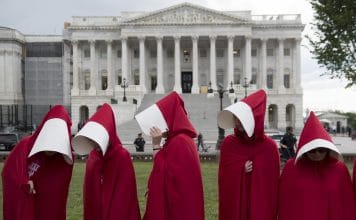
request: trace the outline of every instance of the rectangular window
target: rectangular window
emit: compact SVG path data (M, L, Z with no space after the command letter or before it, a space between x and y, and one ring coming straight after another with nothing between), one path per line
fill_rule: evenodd
M241 74L237 73L235 73L234 78L234 84L240 84L240 82Z
M90 49L89 48L85 48L84 51L84 58L89 58L90 56Z
M106 90L107 88L107 76L102 76L101 79L101 86L102 90Z
M220 58L223 58L224 56L224 49L217 49L216 52L216 56Z
M200 57L202 58L206 58L207 56L207 51L204 49L200 49L199 54L200 52Z
M268 49L267 50L267 56L274 56L274 49L270 49L272 48Z
M284 87L286 88L290 88L290 75L288 74L284 74Z
M257 80L257 74L252 74L252 77L250 83L252 84L256 84Z
M157 52L155 50L151 50L150 53L150 57L152 58L156 58L157 56Z
M118 75L118 83L116 84L121 85L122 83L122 76L120 75Z
M62 57L63 53L63 43L59 42L45 42L41 43L27 43L26 46L26 50L24 47L23 50L26 51L26 56L29 57Z
M168 49L167 52L167 57L169 58L173 58L174 56L174 51L170 49Z
M85 90L89 90L90 86L90 75L89 74L85 74L84 78L85 84Z
M133 52L134 58L139 58L139 50L137 49L133 49Z
M257 49L252 49L251 51L251 55L252 57L256 57L257 55Z
M139 85L139 76L140 75L136 74L134 76L134 83L135 85Z
M284 56L290 56L290 48L284 48Z
M99 57L104 59L108 58L107 57L106 49L105 48L101 48L99 53Z
M271 74L267 74L267 88L269 89L273 89L273 75Z

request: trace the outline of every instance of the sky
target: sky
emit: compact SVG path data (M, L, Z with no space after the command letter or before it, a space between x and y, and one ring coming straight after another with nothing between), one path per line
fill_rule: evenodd
M118 0L29 0L0 0L0 26L4 26L16 29L24 34L61 34L63 29L63 25L65 21L71 21L71 16L119 16L122 11L153 11L182 3L185 1L173 0L132 0L128 1ZM356 111L356 87L345 89L346 81L337 79L330 79L326 76L320 76L325 70L317 65L317 61L313 59L308 49L309 45L306 39L303 36L301 51L302 63L303 110L307 109L315 111L322 110L337 110L345 112ZM194 0L188 2L190 3L217 10L235 11L242 10L250 10L253 15L270 14L301 14L303 23L306 24L303 35L311 34L311 24L313 21L313 10L307 0Z

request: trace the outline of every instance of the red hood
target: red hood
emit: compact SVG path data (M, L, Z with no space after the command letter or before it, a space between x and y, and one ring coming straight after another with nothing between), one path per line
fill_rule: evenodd
M171 93L157 102L156 104L160 110L167 124L169 131L169 136L173 136L180 133L184 133L193 138L197 136L196 132L194 128L189 120L187 116L187 113L184 106L184 103L180 96L175 92L171 92Z

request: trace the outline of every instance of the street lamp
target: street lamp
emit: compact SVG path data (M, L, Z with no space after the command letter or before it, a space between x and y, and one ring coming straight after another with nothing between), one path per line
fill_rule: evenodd
M223 89L223 84L222 86L219 82L218 89L214 92L217 92L219 96L220 104L220 111L224 110L223 109L223 105L222 102L224 97L224 93L227 92L229 92L229 94L234 94L234 90L231 81L231 88L227 90ZM218 139L216 145L216 149L219 150L221 142L225 136L225 130L222 128L218 126ZM210 98L211 98L215 95L213 94L214 90L212 89L211 85L211 82L209 82L208 93L207 97Z
M121 87L124 89L123 102L127 102L126 93L126 91L125 91L128 86L126 82L126 78L123 78L123 83L122 81Z
M244 77L244 84L242 86L245 90L245 99L247 96L247 89L249 86L249 84L247 82L247 77Z

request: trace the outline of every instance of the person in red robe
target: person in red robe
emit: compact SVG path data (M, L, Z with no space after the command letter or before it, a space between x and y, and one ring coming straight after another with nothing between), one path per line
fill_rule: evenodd
M352 189L354 189L355 199L356 197L356 160L355 158L353 169L353 184L354 188Z
M22 139L11 152L5 162L2 172L3 194L3 219L6 220L66 220L66 206L69 187L72 174L73 164L73 158L70 143L70 133L71 121L67 112L63 106L58 105L53 107L46 115L40 125L33 134Z
M279 220L352 220L356 220L356 207L355 198L353 192L351 178L347 168L343 162L339 160L340 153L334 144L331 138L313 112L312 111L302 131L298 145L297 154L296 158L289 160L285 166L280 179L279 198Z
M143 219L146 220L204 220L204 201L202 180L199 157L195 143L193 139L197 136L196 132L187 116L183 100L176 92L172 92L158 101L158 102L137 115L135 117L141 128L144 133L151 136L152 140L154 159L154 164L148 182L146 211ZM162 146L161 142L162 136L165 140Z
M128 151L123 147L116 131L115 117L112 109L109 105L105 103L88 121L73 139L72 144L74 149L78 154L83 155L89 154L86 164L86 169L85 173L83 191L84 199L84 220L140 220L140 213L137 195L137 189L134 169L131 158Z
M219 204L219 220L276 220L277 214L278 180L280 171L278 147L274 141L264 134L264 121L266 106L266 93L262 90L260 90L223 110L218 116L218 123L221 128L234 128L234 133L226 137L222 142L220 149L220 158L218 176Z

